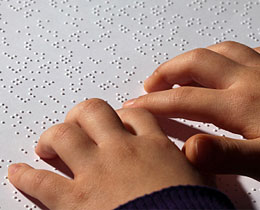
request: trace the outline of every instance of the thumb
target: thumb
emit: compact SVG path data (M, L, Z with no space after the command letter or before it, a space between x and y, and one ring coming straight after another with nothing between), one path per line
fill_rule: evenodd
M198 168L203 171L215 173L220 174L237 174L249 176L258 180L260 180L260 169L259 165L260 157L260 139L250 140L238 140L225 137L216 136L204 134L198 134L188 139L184 145L183 151L188 159L192 164Z

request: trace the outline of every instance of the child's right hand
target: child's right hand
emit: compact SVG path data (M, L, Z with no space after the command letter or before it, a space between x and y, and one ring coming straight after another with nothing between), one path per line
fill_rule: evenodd
M240 134L247 138L251 141L241 141L227 138L208 135L197 135L192 137L185 143L184 150L186 155L192 163L201 169L218 173L234 173L246 175L260 179L260 169L258 166L260 159L260 53L260 48L252 49L244 45L233 42L226 42L211 46L206 49L196 49L176 57L160 66L145 82L145 88L149 94L140 97L125 103L124 107L140 107L145 108L157 115L163 115L169 117L179 117L206 122L211 122L220 127ZM173 84L178 84L182 87L172 89Z

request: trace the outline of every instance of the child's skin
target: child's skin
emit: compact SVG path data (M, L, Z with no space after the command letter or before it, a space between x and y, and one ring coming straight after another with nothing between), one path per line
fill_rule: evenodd
M237 132L255 141L240 141L206 135L197 135L186 142L184 151L188 159L194 164L204 170L209 170L213 172L226 172L244 174L259 178L260 174L257 164L260 159L260 131L260 55L255 51L238 43L227 42L204 49L200 49L189 52L175 58L159 67L151 77L145 82L145 87L148 92L163 91L159 93L152 93L125 104L129 109L121 109L116 112L104 101L97 99L92 99L81 103L69 112L64 123L53 127L43 133L36 148L36 152L41 158L50 159L58 156L64 161L74 174L74 178L70 180L50 171L34 169L26 164L14 164L9 167L9 179L17 188L38 199L51 209L111 209L137 197L169 186L182 185L206 185L206 180L197 169L192 166L185 156L163 133L151 113L172 117L181 117L213 123L228 130ZM186 87L171 89L173 84L179 84ZM213 145L217 149L218 155L211 153ZM207 160L201 159L207 155ZM221 165L224 160L226 165Z
M202 134L191 137L185 144L184 151L187 157L194 165L203 170L218 173L231 173L247 175L260 180L260 168L258 164L260 161L260 47L253 49L241 44L234 42L224 42L219 44L211 46L206 49L196 49L176 57L160 66L145 82L145 89L149 94L142 96L135 100L134 99L125 103L125 107L141 107L146 109L156 115L161 115L169 117L178 117L205 122L210 122L224 129L235 132L242 135L251 141L240 141L233 139ZM183 87L172 89L173 84L178 84Z
M74 174L74 179L70 180L52 172L44 170L37 170L25 164L16 164L9 167L9 171L8 178L14 186L26 193L38 199L50 209L112 209L133 199L148 193L159 190L166 187L178 185L205 185L205 180L202 176L189 162L181 151L167 138L158 125L156 120L151 113L141 108L135 109L121 109L116 112L106 103L99 99L90 99L79 104L69 112L64 123L53 127L49 129L41 135L39 142L36 148L36 152L41 158L50 159L55 158L57 155L64 161Z

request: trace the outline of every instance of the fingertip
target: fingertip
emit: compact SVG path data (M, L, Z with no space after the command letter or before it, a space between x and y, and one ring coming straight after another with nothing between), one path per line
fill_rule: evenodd
M147 93L150 93L152 91L151 86L152 76L149 76L144 82L144 88Z
M194 163L193 164L197 162L197 139L196 139L193 137L192 137L188 139L185 143L182 149L182 150L190 162Z
M22 166L22 164L18 163L14 164L13 164L8 167L8 177L12 177Z
M21 175L28 169L32 168L32 167L24 163L17 163L10 165L8 168L8 178L11 183L16 187L18 188L24 183L22 179L20 178L22 177Z
M185 143L185 147L184 149L186 157L187 157L192 164L199 168L201 168L205 169L209 168L212 163L213 165L215 155L216 143L214 140L207 135L200 134L192 137Z
M129 100L123 103L123 107L127 108L133 106L136 100L137 99L133 99Z
M48 148L45 147L47 146L41 145L39 142L35 149L35 153L40 157L44 159L51 159L56 157L57 155L55 151L52 150L54 149Z

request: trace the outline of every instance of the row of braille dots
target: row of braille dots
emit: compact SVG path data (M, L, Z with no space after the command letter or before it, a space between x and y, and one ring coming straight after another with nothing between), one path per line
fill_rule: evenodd
M81 71L82 67L80 66L70 66L70 68L69 69L65 69L65 76L69 78L73 78L73 72L75 72L79 74L80 74L83 72Z
M157 5L149 9L152 10L149 12L153 15L158 16L163 14L166 13L167 9L166 11L167 6L166 5L162 5L162 6Z
M106 51L110 51L111 55L116 55L116 50L117 44L115 43L103 49Z
M128 72L129 71L124 71L125 74L130 77L136 74L135 73L134 71ZM123 83L127 83L131 81L130 78L127 78L122 81ZM136 70L136 67L135 66L131 67L135 70Z
M60 121L58 120L60 119L54 119L48 117L48 116L44 116L42 117L46 120L44 120L40 123L39 121L34 121L34 124L37 125L41 125L41 129L45 130L46 128L47 122L52 123L50 124L54 124ZM59 112L55 110L56 111L52 111L56 114ZM36 144L39 142L35 141L33 142ZM63 112L62 114L64 114Z
M64 55L60 55L60 60L58 60L64 64L67 64L71 62L71 59L69 59L73 57L73 53L74 52L70 51L68 56L67 57Z
M95 70L93 71L91 72L93 73L89 73L85 75L84 74L84 78L89 79L91 79L91 82L94 83L95 83L95 78L96 78L95 74L96 76L98 72Z
M20 150L23 154L27 155L28 153L28 151L23 148L20 148Z
M171 28L170 31L170 35L171 35L166 41L170 42L174 40L174 35L178 34L179 30L180 27L178 26L174 26L174 28Z
M201 18L191 18L187 20L186 21L186 26L189 27L193 26L196 22L197 25L199 25L203 24L201 22Z
M9 47L10 45L11 44L7 42L7 38L6 37L2 37L2 39L1 43L6 46Z
M133 33L132 36L133 36L133 40L137 41L138 42L142 41L138 38L138 35L142 36L146 38L149 38L152 34L149 32L146 33L139 30L138 29L137 33Z
M205 32L207 31L216 29L214 28L216 27L212 27L204 26L204 27L196 31L196 33L197 33L202 36L206 36L205 35L210 37L211 36L213 35L209 32ZM233 32L235 31L233 29L230 29L226 30L227 31L221 33L221 36L224 37L227 35L232 33ZM217 27L220 29L223 29L223 27L221 26ZM232 36L235 38L238 36L236 35Z
M208 35L206 36L211 36L213 35L209 32L206 31L214 30L219 29L217 30L222 30L225 28L222 25L219 25L221 22L218 20L214 20L214 21L210 23L214 26L208 27L210 26L205 26L202 28L196 31L196 33L197 33L202 36ZM229 34L234 31L233 29L230 29L226 30L224 33L223 31L221 35L224 36L228 34ZM223 20L222 23L223 23L226 24L227 22L227 20ZM218 25L220 26L218 26L217 28L217 24Z
M103 90L106 90L110 88L110 86L112 86L117 89L119 88L119 86L115 84L115 83L110 80L107 80L106 83L101 83L98 87Z
M107 13L107 12L111 12L112 10L116 8L116 5L112 5L108 7L103 10L103 11ZM101 14L99 12L101 11L97 9L99 8L93 8L94 12L93 10L93 14L97 15L98 16ZM108 4L111 2L107 1L107 5Z
M50 0L49 3L50 6L54 8L57 8L58 6L58 2L54 0Z
M50 74L50 70L52 66L53 69L59 69L59 62L57 62L57 61L53 63L51 61L47 61L49 62L43 63L37 67L41 70L35 72L32 70L28 71L32 74L36 73L39 74L43 73L42 69L43 70L45 69L46 71L45 72L46 74Z
M17 126L22 124L22 119L23 119L22 115L26 114L24 113L29 114L33 114L31 113L33 112L29 111L26 112L22 110L21 109L20 114L16 113L10 116L11 119L17 120L16 123L12 123L11 126L14 128L18 127ZM36 131L35 133L31 128L27 127L25 127L27 130L28 131L33 135L36 135ZM18 131L16 131L15 134L18 135L21 133ZM30 135L26 135L27 138L30 138Z
M34 86L28 89L28 95L32 97L32 98L36 98L37 96L33 94L33 90L35 89L32 89L34 88L37 89L39 88L39 85L34 85ZM40 87L44 89L47 87L43 85Z
M13 80L10 81L15 85L18 86L24 83L23 82L23 81L18 78L16 78ZM29 79L23 75L19 75L21 76L19 77L25 81L28 81ZM12 88L14 87L9 87Z
M145 52L143 47L144 46L145 48L147 45L148 44L144 43L143 46L141 46L136 47L135 50L142 55L147 55L147 53Z
M6 113L4 114L8 113L8 107L5 103L1 103L3 104L0 104L0 108L4 109L3 110L3 113Z
M119 14L116 15L119 17L122 15L129 17L130 15L131 14L127 12L127 8L128 8L132 7L130 5L126 5L126 7L122 8L121 8L117 11L119 11Z
M250 17L242 21L241 22L242 25L247 25L248 29L252 29L252 18Z
M256 193L257 189L254 187L252 189L251 187L251 192L247 192L247 194L251 197L253 193ZM251 198L252 203L256 204L257 201L256 200L252 198L252 200ZM258 190L259 191L260 191L260 187Z
M15 191L13 191L13 195L12 198L16 201L20 203L21 203L22 200L18 197L18 193L15 189ZM37 209L37 206L33 204L33 205L30 206L29 204L25 204L24 207L25 208L29 210Z
M205 129L206 132L209 131L210 128L212 132L215 133L216 133L216 135L226 136L227 135L223 134L218 133L222 130L221 129L217 127L212 124L208 123L196 122L197 123L184 119L177 119L177 121L179 121L187 125L192 128L198 128L203 129L203 127L207 129L206 131Z
M4 167L1 165L5 162L9 165L10 164L12 163L12 159L11 161L10 159L5 161L5 160L4 159L0 159L0 165L1 163L0 168L0 169ZM8 179L6 176L3 178ZM1 183L3 184L1 185L7 185L5 184Z
M204 4L207 3L207 0L194 0L187 4L187 7L194 7L194 11L199 11L197 10L202 9Z
M33 16L33 13L37 13L35 12L40 13L40 10L39 9L33 10L35 9L29 9L29 10L24 12L24 16L25 18L29 18Z
M46 129L45 124L46 126L47 122L52 123L50 124L55 124L59 122L59 119L53 119L47 116L43 116L43 118L47 121L42 121L43 127L42 125L42 129Z
M12 4L8 5L9 7L10 8L15 11L18 12L24 9L25 8L27 8L37 3L36 2L35 0L19 1L21 0L15 2L18 4L24 4L20 6L16 6L12 5L15 3L12 1Z
M122 61L124 60L128 61L131 59L128 57L124 57L126 58L120 57L117 58L119 59L115 59L109 62L111 63L109 64L116 65L117 70L118 69L121 69L122 67Z
M130 30L130 29L125 26L120 24L119 27L119 31L120 31L125 34L131 31Z
M134 17L132 17L133 22L134 21L138 21L139 26L140 25L143 25L144 24L144 20L148 18L148 16L142 13L140 13L138 18Z
M163 57L164 62L165 61L169 59L168 54L169 53L163 53L163 54L159 52L157 54L152 56L153 60L153 62L157 64L158 65L162 64L161 63L161 61L160 57Z
M9 93L13 93L13 90L11 89L15 88L13 86L9 86L9 90L8 91ZM1 87L4 89L8 88L7 87L4 83ZM0 77L0 81L3 81L2 77L1 79Z
M136 9L139 7L140 8L145 8L146 6L144 1L134 1L134 3L133 8Z
M165 35L161 34L159 35L156 37L155 37L152 39L150 40L154 43L157 43L157 46L161 46L159 47L163 46L163 40L164 36Z
M92 8L92 14L97 15L95 16L100 16L100 13L101 5L97 5L97 6ZM108 11L109 11L109 10L108 9Z
M165 22L166 18L164 17L159 18L161 19L156 20L156 24L154 28L154 29L158 28L163 29L165 28Z
M1 186L7 186L8 178L7 176L4 176L4 180L1 184L3 185ZM7 160L8 164L9 163L13 162L11 160Z
M210 10L208 11L215 11L215 15L220 15L228 10L227 9L224 5L218 5L220 6L214 5L208 9Z
M35 41L33 39L29 39L29 40L24 42L24 48L30 51L32 50L32 43Z
M48 95L48 99L49 98L53 101L58 104L60 103L60 100L59 100L55 97L51 95Z
M127 97L128 95L129 97L129 93L125 93L124 95L119 94L121 93L116 93L116 100L122 103L126 102L128 100Z
M3 110L3 113L6 114L8 113L8 107L5 103L1 103L3 104L0 104L0 108L4 109ZM5 121L1 120L0 119L0 123L3 125L6 124Z
M26 29L24 30L28 30L26 31L30 30L30 25L29 27L28 25L24 27ZM22 31L19 29L15 31L17 32L15 33L21 34ZM25 35L30 36L31 36L31 33L30 32L26 32Z
M113 25L113 20L114 22L113 18L108 18L104 17L104 18L101 19L103 20L99 20L95 21L95 23L99 28L104 29L106 28L104 24L103 25L103 21L111 25Z
M108 31L103 33L99 35L99 38L103 39L106 38L111 38L111 36L110 36L112 32L108 30Z
M176 24L176 20L177 21L184 18L183 16L179 14L176 14L172 16L172 20L168 21L168 24L171 25L175 25L176 26L175 22Z
M255 42L259 42L259 38L257 38L255 33L252 32L248 34L248 37L255 41ZM258 30L259 30L259 29L258 28Z
M248 11L254 8L256 7L254 6L258 6L260 3L259 1L255 1L254 3L251 1L248 2L244 4L244 8L245 12L241 14L243 15L241 16L245 16L248 15Z
M95 59L91 57L88 57L86 58L95 64L99 64L103 61L100 59Z
M10 59L11 60L13 60L17 58L19 56L15 55L12 55L6 52L3 52L3 56L4 55Z
M174 0L166 0L166 6L169 7L173 5L174 5Z
M75 87L75 84L74 83L70 83L70 87L71 86L69 89L75 93L77 93L81 91L82 89L79 87ZM79 85L82 86L83 86L83 78L79 78L79 82L80 80Z
M0 169L4 167L1 165L1 164L5 162L3 161L5 160L1 159L0 162Z
M31 101L31 99L30 98L26 98L19 95L15 95L15 97L21 101L21 102L26 103Z

